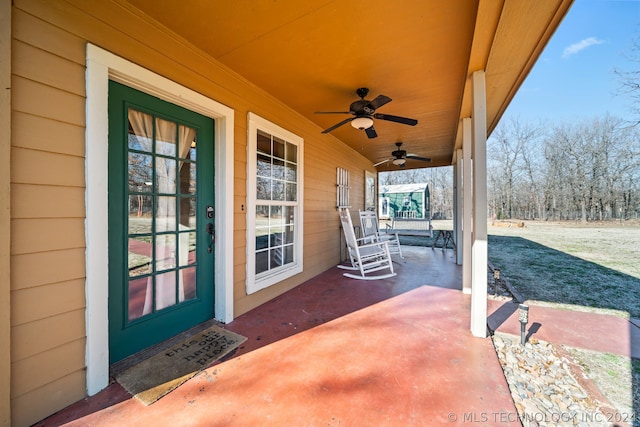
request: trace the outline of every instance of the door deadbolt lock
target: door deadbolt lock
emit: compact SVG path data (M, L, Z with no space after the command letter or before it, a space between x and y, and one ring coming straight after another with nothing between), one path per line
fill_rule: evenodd
M206 209L206 216L208 219L212 219L214 216L214 210L213 206L207 206Z

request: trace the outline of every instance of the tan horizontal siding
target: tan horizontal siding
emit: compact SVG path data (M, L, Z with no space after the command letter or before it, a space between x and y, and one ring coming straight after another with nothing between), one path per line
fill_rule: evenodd
M60 219L43 218L39 219L18 219L12 220L12 243L11 247L12 255L40 252L53 251L62 249L81 248L85 247L84 218L72 219ZM60 265L55 268L61 269L65 268L65 265Z
M55 54L60 57L77 64L84 64L86 55L85 50L85 40L73 34L61 27L48 24L44 16L41 17L37 16L43 13L42 7L36 2L16 1L13 10L13 26L12 31L14 40L30 45ZM13 69L17 66L16 62L20 62L21 58L13 58ZM24 11L29 8L30 12Z
M61 57L49 52L22 42L14 41L12 48L12 56L20 58L24 58L24 60L15 61L15 65L13 68L13 73L31 81L36 81L45 85L84 97L85 95L85 86L78 83L83 81L85 73L85 68L83 64L79 63L71 62L66 58Z
M73 156L82 157L85 155L85 130L84 126L70 124L50 119L14 111L12 115L12 144L14 148L26 148L41 151L51 152Z
M12 327L12 345L11 352L13 365L19 361L35 355L58 347L67 343L85 338L84 317L84 310L80 309L60 314L24 324ZM23 378L17 377L15 381L23 381Z
M13 324L16 326L36 321L54 316L63 313L85 309L85 304L84 291L85 283L84 278L62 282L41 286L12 291L12 305L21 308L12 313Z
M85 179L84 170L85 160L81 157L71 156L64 154L60 154L26 149L15 147L12 151L12 164L18 166L11 169L11 177L12 183L31 184L41 184L61 186L70 186L83 187Z
M85 397L86 372L83 369L64 376L50 382L46 383L32 391L12 399L12 425L16 427L31 425L64 407Z
M12 203L12 212L15 219L39 218L45 216L49 218L67 218L71 217L80 218L84 218L85 212L85 189L82 187L77 187L42 185L23 184L14 184L11 189L14 203Z
M33 356L14 363L14 369L15 377L23 380L19 381L14 381L12 385L12 390L15 397L19 397L36 389L43 383L47 384L72 373L82 371L84 367L84 361L83 354L85 343L85 339L79 339L43 353L40 353ZM34 369L42 372L41 376L37 377L29 375Z
M85 247L76 248L15 255L11 256L12 274L12 290L16 290L78 279L84 279L85 275Z
M47 85L20 77L16 76L12 79L12 106L14 111L28 113L37 116L77 125L84 126L85 122L85 97L58 89Z

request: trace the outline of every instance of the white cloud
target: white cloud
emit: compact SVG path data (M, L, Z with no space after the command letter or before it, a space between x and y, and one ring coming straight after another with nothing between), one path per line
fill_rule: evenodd
M580 41L569 46L564 49L562 57L566 58L572 55L576 54L582 50L593 45L603 44L605 42L602 40L600 40L595 37L590 37Z

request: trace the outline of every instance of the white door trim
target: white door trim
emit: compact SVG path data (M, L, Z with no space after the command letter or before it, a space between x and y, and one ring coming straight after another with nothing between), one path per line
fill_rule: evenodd
M216 208L215 227L216 231L215 254L215 319L229 323L233 318L233 189L234 178L233 147L234 111L228 107L96 46L88 44L86 63L86 163L85 168L86 190L86 211L85 228L86 250L86 351L85 358L87 370L86 386L88 395L93 395L108 385L109 374L108 319L108 206L107 197L108 185L108 81L111 79L206 116L215 120L215 200Z

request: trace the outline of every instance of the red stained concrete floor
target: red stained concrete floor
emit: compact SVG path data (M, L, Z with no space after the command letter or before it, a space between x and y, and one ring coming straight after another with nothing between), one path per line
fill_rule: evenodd
M490 339L474 338L469 331L470 297L461 292L461 267L456 265L452 251L417 247L403 247L405 259L396 258L396 278L376 281L361 281L344 278L340 269L333 268L223 326L249 338L231 357L213 365L147 408L115 383L95 396L83 400L40 422L38 426L166 425L177 426L417 426L481 424L519 426L514 405ZM530 307L530 335L553 342L570 344L600 350L604 347L635 353L635 326L629 328L629 322L559 310ZM519 336L516 305L489 300L488 304L489 326ZM571 329L575 333L559 333Z

